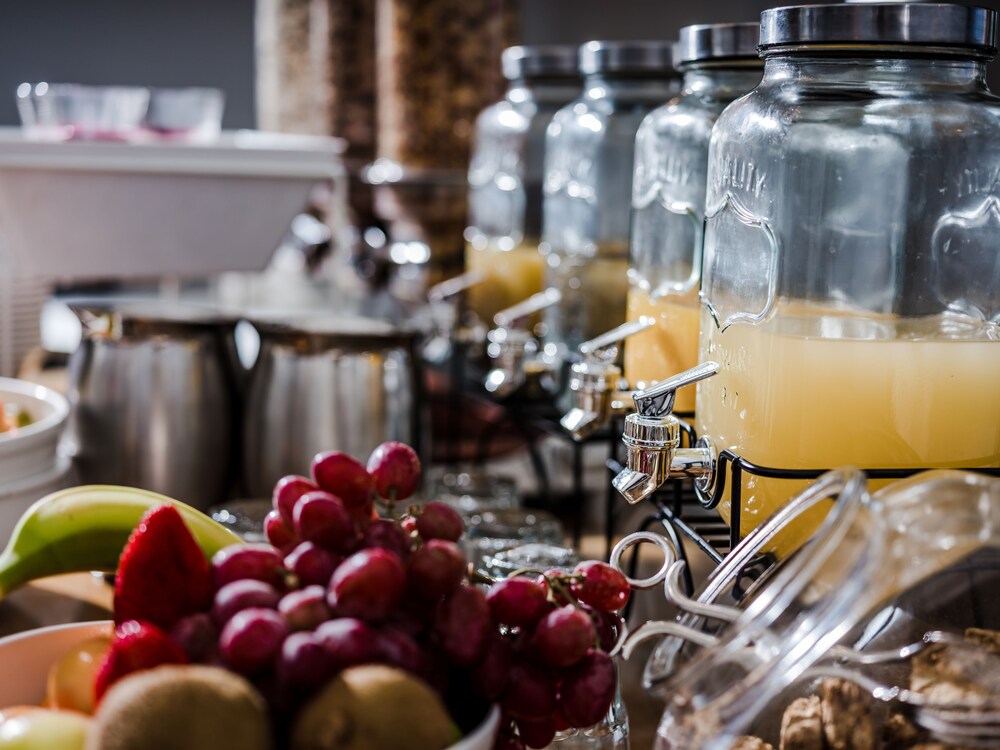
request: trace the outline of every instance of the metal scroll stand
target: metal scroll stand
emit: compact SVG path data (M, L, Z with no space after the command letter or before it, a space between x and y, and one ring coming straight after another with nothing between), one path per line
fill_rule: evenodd
M686 537L717 566L725 561L728 551L740 545L742 486L745 476L793 480L815 480L831 470L827 469L786 469L756 465L730 450L715 452L707 440L698 438L694 429L671 414L674 392L680 387L712 375L718 367L715 363L707 362L634 395L637 413L626 416L623 442L629 451L625 465L614 457L608 461L608 467L616 476L611 484L631 502L647 501L655 510L640 523L639 530L645 532L660 524L681 558L686 554L679 538ZM929 469L924 468L862 469L868 479L901 479ZM765 555L746 563L738 579L752 582L759 570L769 565ZM728 527L713 513L728 491L731 505L731 521ZM1000 468L970 467L965 470L1000 478ZM694 592L689 566L685 566L684 584L688 594ZM637 549L626 567L633 578L638 565Z
M546 498L552 495L549 473L538 443L541 436L553 436L565 440L572 448L572 480L570 501L578 508L584 498L583 475L583 447L569 440L558 424L559 414L545 379L555 379L554 364L544 360L531 333L523 328L530 315L558 302L560 295L555 289L546 290L498 313L494 320L496 327L487 334L481 327L477 329L462 319L462 293L483 280L482 275L469 272L439 284L429 292L429 301L438 308L437 340L434 347L435 359L447 372L452 386L448 398L448 419L445 438L453 443L445 448L448 455L459 456L462 437L460 417L464 397L486 397L503 409L503 418L486 426L474 439L477 446L471 461L478 463L490 455L493 442L501 433L500 426L508 423L523 440L538 484L540 497ZM480 349L484 341L491 350L493 366L484 379L476 364L480 359ZM582 534L580 514L575 514L572 531L574 543L578 545ZM618 433L608 429L600 438L612 445Z

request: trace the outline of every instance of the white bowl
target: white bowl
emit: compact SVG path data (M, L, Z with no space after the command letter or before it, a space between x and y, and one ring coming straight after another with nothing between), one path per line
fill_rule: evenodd
M38 705L45 696L48 672L59 657L80 642L103 635L111 635L112 623L106 620L102 621L49 626L35 629L0 639L0 709L16 705Z
M69 414L69 404L65 397L53 390L37 384L11 378L0 378L0 402L14 404L27 412L32 419L32 423L13 432L0 433L0 490L21 480L51 471L57 462L57 446Z
M57 659L75 645L85 640L112 633L112 624L110 620L43 627L0 639L0 709L16 705L37 705L44 698L48 672ZM500 718L499 707L493 706L484 721L474 731L446 750L492 750Z
M70 485L70 476L72 472L72 460L68 457L62 456L57 459L56 464L44 472L12 482L0 483L0 548L6 544L11 532L24 513L38 500L60 489L64 489Z

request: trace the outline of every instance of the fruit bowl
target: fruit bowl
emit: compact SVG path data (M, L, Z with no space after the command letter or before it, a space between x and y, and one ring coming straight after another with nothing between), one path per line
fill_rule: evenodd
M42 627L0 639L0 661L4 675L18 675L18 679L0 679L0 710L6 707L18 705L39 705L45 694L48 671L60 656L74 646L88 639L112 634L112 621L95 621ZM447 750L491 750L501 714L495 705L480 725Z
M98 636L110 636L112 629L112 621L105 620L43 627L23 632L0 639L0 661L6 675L17 675L17 679L0 679L0 707L19 705L38 705L45 696L47 675L51 667L60 656L78 643Z

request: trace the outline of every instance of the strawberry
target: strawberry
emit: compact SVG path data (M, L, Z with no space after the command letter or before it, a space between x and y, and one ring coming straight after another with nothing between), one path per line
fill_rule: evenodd
M186 615L207 611L212 603L213 593L209 563L176 509L167 504L156 507L147 512L129 538L120 557L115 589L114 616L116 624L131 620L147 622L168 630Z
M121 623L117 627L109 649L97 672L94 688L95 701L99 701L108 688L119 679L134 672L166 664L184 664L188 661L184 652L168 635L154 625L132 620Z

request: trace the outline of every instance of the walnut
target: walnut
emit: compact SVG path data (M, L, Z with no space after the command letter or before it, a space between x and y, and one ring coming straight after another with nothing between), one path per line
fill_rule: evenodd
M780 750L823 750L823 731L821 701L817 695L808 697L796 699L786 709L782 717L780 733Z
M945 645L929 649L919 654L913 659L910 685L910 689L925 696L934 704L945 706L957 706L980 707L990 704L996 694L1000 692L1000 657L985 651L964 646Z
M842 679L825 679L821 685L822 718L824 735L828 750L873 750L876 746L876 732L870 705L871 698L856 684Z
M745 736L740 738L731 746L730 750L774 750L772 745L757 737L751 736Z
M888 717L883 726L882 737L882 750L907 750L924 737L926 733L911 722L901 714L893 714Z
M974 644L991 653L996 655L1000 655L1000 631L970 627L965 630L964 637L967 642Z

